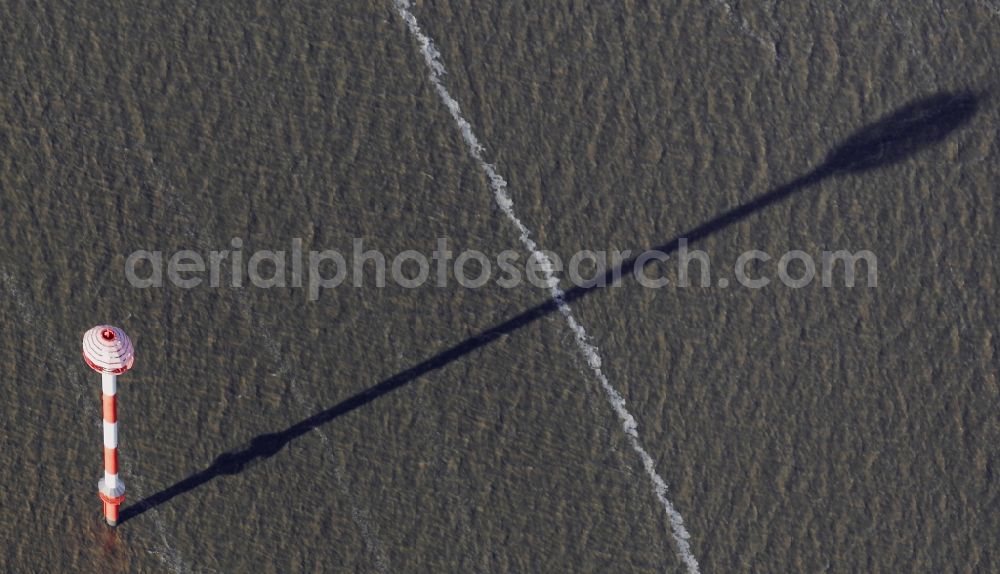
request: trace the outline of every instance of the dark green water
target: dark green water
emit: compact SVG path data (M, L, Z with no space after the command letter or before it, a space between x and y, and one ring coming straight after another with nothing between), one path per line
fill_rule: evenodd
M666 516L603 393L558 312L526 324L288 442L139 513L112 533L100 523L99 377L84 365L79 350L82 332L101 321L121 325L136 342L136 368L119 380L122 471L131 504L167 491L263 434L281 432L548 299L540 288L336 288L309 303L302 289L133 289L124 276L124 260L134 250L223 249L238 236L248 249L287 249L294 236L313 248L350 252L352 237L388 254L433 250L436 237L492 255L521 245L430 81L417 45L390 2L279 3L3 3L0 7L0 347L6 372L0 433L1 567L9 572L682 572ZM948 5L860 2L828 6L735 3L423 2L412 10L441 52L449 90L510 186L515 211L543 247L567 258L579 249L642 249L659 244L807 172L855 131L920 97L972 89L982 97L974 117L944 141L896 164L818 183L705 238L699 246L723 263L748 250L869 249L879 257L878 288L644 289L632 280L573 302L573 312L600 350L609 380L621 393L684 521L703 572L988 572L1000 570L997 464L1000 443L997 314L999 3L980 0Z

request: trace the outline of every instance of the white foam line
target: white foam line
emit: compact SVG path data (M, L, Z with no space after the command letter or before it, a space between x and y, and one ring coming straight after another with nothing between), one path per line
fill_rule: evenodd
M386 557L381 544L370 523L367 510L359 507L345 485L343 477L329 451L332 447L331 441L319 427L312 430L319 437L324 446L324 453L333 465L333 471L341 493L349 503L354 523L360 530L364 541L373 556L376 570L381 574L385 574L389 571ZM292 369L267 327L259 321L243 291L233 290L233 296L242 314L251 323L263 342L267 350L273 357L278 366L278 370L270 375L280 377L285 375ZM174 190L168 179L160 174L152 157L150 165L155 173L161 180L162 187L167 191L166 196L168 205L177 206L177 210L188 224L182 232L193 242L201 243L190 223L193 218L189 205L175 196ZM290 384L294 397L301 406L308 406L299 388L295 377L291 377ZM158 520L157 525L162 535L164 530ZM172 558L168 553L167 558Z
M365 507L360 507L352 501L353 498L345 483L345 479L339 468L338 463L331 454L332 446L327 436L318 429L314 429L326 447L323 452L333 469L333 473L341 493L350 503L352 520L359 529L364 542L372 556L376 570L381 574L386 574L390 571L387 558L379 538L375 532L370 519L370 514Z
M775 42L767 39L753 30L745 18L737 13L733 6L724 0L715 0L715 4L720 5L727 15L737 26L742 34L753 39L758 42L770 52L774 60L778 60L777 50Z
M978 3L988 10L995 16L1000 17L1000 7L997 6L991 3L987 0L978 0L977 4Z
M182 554L170 545L163 522L158 517L153 521L163 545L162 549L154 548L147 551L170 568L176 574L191 574L195 572L194 568L187 562ZM130 491L134 493L137 498L142 498L141 492L145 490L144 483L138 473L134 471L131 461L126 461L123 465L123 471L131 479ZM138 454L133 454L132 458L138 463L139 459ZM216 572L213 570L203 568L203 571Z
M8 272L6 268L0 266L0 282L8 293L20 312L23 322L27 325L33 325L38 319L37 311L21 292L13 275ZM162 520L154 514L154 522L161 536L163 543L163 549L155 548L149 551L162 561L176 574L186 574L193 571L186 563L182 554L171 546L165 535ZM73 410L77 417L86 416L82 413L95 412L91 406L84 406L87 398L87 392L83 385L72 384L74 391L78 408ZM73 372L67 363L64 354L59 352L50 339L46 339L44 343L47 356L52 357L59 357L59 364L67 374ZM131 480L139 480L138 473L131 473L132 467L127 461L123 466L124 474ZM102 418L98 415L96 419L90 419L99 426L103 425Z
M483 159L483 147L474 133L468 121L463 117L459 104L450 94L442 80L446 70L440 59L440 54L432 41L422 30L410 9L411 0L393 0L397 11L420 46L420 50L429 69L429 78L440 98L450 112L473 157L488 177L498 205L517 230L523 245L540 263L551 295L575 336L576 345L603 388L611 405L618 417L633 449L639 456L652 483L654 491L669 517L672 534L677 546L679 556L691 573L699 572L698 563L690 548L690 535L683 523L682 517L667 497L667 485L657 472L652 458L640 443L636 420L625 407L625 400L610 383L602 369L602 361L597 348L589 342L589 338L583 326L575 319L555 276L551 261L530 236L530 232L513 211L513 202L506 189L507 183L494 167Z
M356 497L351 496L337 462L331 454L332 442L320 427L311 429L320 439L323 444L323 453L332 467L339 490L350 505L352 521L360 530L364 543L373 557L375 568L380 574L385 574L389 571L387 558L377 535L369 519L370 513L364 508L360 508L354 501ZM260 335L265 345L278 365L278 371L271 375L282 376L291 370L287 360L274 340L266 326L257 321L250 304L246 302L240 291L236 297L241 309L254 326L256 332ZM298 378L290 377L291 392L300 406L309 407L298 385Z
M326 449L324 453L334 466L334 474L342 495L349 501L355 525L360 529L363 539L374 557L375 567L380 574L386 574L389 570L386 557L380 542L367 518L369 514L365 508L359 508L346 486L343 477L330 453L331 441L320 428L312 429L320 438ZM175 210L185 225L181 231L193 244L203 244L191 222L194 218L190 205L180 198L171 182L157 167L155 158L150 152L147 159L141 142L137 142L135 150L124 148L127 152L135 153L147 164L158 179L168 207ZM235 289L232 293L241 312L260 334L265 346L278 365L278 371L269 375L281 377L290 371L290 366L267 328L258 319L244 293ZM292 393L301 406L307 404L298 386L296 377L291 377ZM168 553L156 553L161 559L170 560L176 574L181 574L176 568L177 561L173 549L167 546ZM166 544L163 524L154 512L153 517Z

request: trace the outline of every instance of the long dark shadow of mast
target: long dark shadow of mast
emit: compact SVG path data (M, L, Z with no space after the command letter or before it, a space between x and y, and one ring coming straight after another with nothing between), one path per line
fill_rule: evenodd
M668 254L676 249L679 241L686 238L689 243L702 239L829 177L862 172L890 165L942 141L951 133L968 122L976 113L981 97L970 92L954 93L944 92L912 102L852 135L828 155L822 164L811 171L668 241L655 249ZM343 401L277 432L255 436L246 448L221 454L206 468L126 508L120 515L120 524L196 488L219 476L239 474L252 462L271 457L297 437L365 405L510 333L556 310L559 302L549 300L466 340ZM613 279L636 269L637 259L632 259L605 273L604 280L566 290L563 300L569 303L612 283Z

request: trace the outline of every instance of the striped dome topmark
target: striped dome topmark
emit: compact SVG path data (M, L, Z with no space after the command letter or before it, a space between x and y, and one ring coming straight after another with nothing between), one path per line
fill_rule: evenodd
M119 328L108 325L98 325L87 331L83 337L83 356L87 364L96 371L103 373L121 374L132 368L134 361L134 352L132 344L127 335Z

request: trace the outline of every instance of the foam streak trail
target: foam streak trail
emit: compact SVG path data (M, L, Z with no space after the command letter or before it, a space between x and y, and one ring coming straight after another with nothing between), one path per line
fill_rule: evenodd
M0 283L18 308L24 325L30 326L40 319L37 309L22 294L12 274L4 267L0 265ZM161 518L154 516L154 522L162 538L163 546L149 551L168 566L176 574L184 574L194 571L186 563L183 555L168 543ZM73 375L74 371L67 363L65 354L55 347L51 340L46 339L44 343L46 357L60 357L58 364L67 380L79 381L79 379ZM93 412L92 407L87 405L87 389L79 384L72 384L78 408L73 411L79 417L93 417L82 413ZM124 474L130 481L139 481L139 474L133 472L131 464L127 460L123 466ZM90 421L101 427L102 416L98 415ZM135 487L129 492L135 492Z
M343 476L330 454L331 442L325 433L317 427L315 431L326 448L324 452L333 465L334 475L343 496L349 501L352 512L352 518L360 530L365 543L373 555L376 570L381 574L388 572L387 560L381 544L368 519L369 513L363 508L359 508L348 490ZM267 327L260 322L243 292L236 289L233 293L238 307L245 317L261 336L265 346L278 366L278 371L271 375L281 377L287 375L291 368ZM153 172L161 181L162 188L168 192L166 196L168 204L178 212L187 223L182 232L190 240L197 244L201 243L191 222L194 218L189 205L177 197L173 187L167 178L161 174L150 156L149 164ZM290 386L297 401L303 406L307 403L298 386L298 380L291 376ZM166 540L160 520L156 517L156 523L162 537ZM172 559L170 552L158 554L161 559Z
M689 573L697 573L699 569L697 561L690 548L690 535L683 523L682 517L667 497L667 485L657 472L652 458L641 444L635 419L626 408L624 399L610 383L602 369L602 361L597 348L591 344L585 329L574 317L555 276L551 260L538 247L527 228L514 212L512 199L506 189L507 183L491 164L483 159L483 147L462 114L459 104L449 93L443 82L443 77L446 71L440 59L440 54L431 39L423 32L411 10L410 0L394 0L395 8L420 46L420 50L429 69L429 78L441 100L448 109L472 155L489 179L497 204L517 230L523 245L540 263L552 298L574 334L576 345L603 388L610 403L618 417L633 449L639 456L653 485L654 492L667 513L680 558L686 566Z
M389 572L388 561L379 539L369 519L370 513L364 508L359 508L347 487L343 474L339 468L338 463L331 454L332 446L330 438L318 427L313 429L325 447L323 451L324 455L330 463L341 494L350 503L352 520L359 529L363 540L373 558L375 569L381 574ZM240 292L236 292L238 302L245 315L263 339L265 345L278 366L278 371L272 375L282 377L291 371L291 367L265 325L259 323L252 311L251 305L245 299ZM299 387L297 377L290 377L290 387L297 402L303 406L309 406Z

